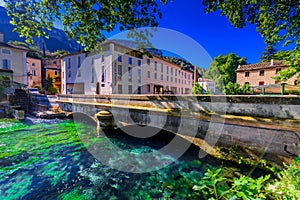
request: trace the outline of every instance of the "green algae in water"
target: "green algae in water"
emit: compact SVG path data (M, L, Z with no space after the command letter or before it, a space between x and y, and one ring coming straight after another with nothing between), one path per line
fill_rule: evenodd
M195 199L199 196L191 196L192 185L199 179L208 166L198 161L177 161L165 168L148 173L139 174L135 174L118 171L106 166L99 162L89 153L85 147L95 146L99 147L98 151L105 152L105 156L109 159L111 165L122 165L132 167L137 167L128 162L120 163L117 159L125 155L119 154L114 156L112 145L115 145L133 154L139 166L146 167L156 164L146 160L138 156L143 153L155 152L155 162L167 162L173 159L171 156L158 152L147 145L136 145L121 141L115 138L95 137L95 133L93 127L89 127L83 124L75 124L71 121L64 121L56 123L27 125L16 121L2 122L9 125L5 127L0 125L0 139L2 146L0 144L0 199L38 199L40 198L53 199L166 199L169 197L174 197L174 199Z

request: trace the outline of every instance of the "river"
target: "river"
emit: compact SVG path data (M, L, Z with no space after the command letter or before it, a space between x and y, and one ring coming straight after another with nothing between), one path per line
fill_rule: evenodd
M238 174L253 175L253 169L218 160L209 156L202 159L198 159L199 148L193 144L180 159L176 159L172 156L172 152L160 151L161 147L166 145L175 137L172 133L161 131L156 135L148 139L134 138L125 134L119 129L112 129L99 135L95 131L95 127L80 123L75 123L70 120L42 120L31 117L27 117L24 121L5 119L0 120L0 199L131 199L197 199L201 198L194 194L192 188L203 175L208 168L221 167L229 174ZM126 157L127 153L115 152L115 146L134 155L134 161ZM151 153L151 160L146 156Z

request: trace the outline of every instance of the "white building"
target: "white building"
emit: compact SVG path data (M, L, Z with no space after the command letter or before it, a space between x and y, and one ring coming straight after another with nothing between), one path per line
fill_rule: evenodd
M192 94L192 77L193 73L185 70L182 70L180 66L171 63L159 57L153 56L151 58L138 51L117 43L114 41L108 41L99 47L98 51L87 53L78 53L67 55L62 58L62 93L65 94L71 93L90 94L140 94L166 93L185 94Z
M208 91L212 94L215 94L216 92L216 82L212 80L203 78L199 78L198 81L199 85L203 87L204 90Z
M27 83L27 77L28 79L26 68L26 54L28 49L24 47L20 46L11 45L6 43L4 43L4 37L3 33L0 33L0 65L1 69L8 70L13 70L13 81L19 83L26 85Z

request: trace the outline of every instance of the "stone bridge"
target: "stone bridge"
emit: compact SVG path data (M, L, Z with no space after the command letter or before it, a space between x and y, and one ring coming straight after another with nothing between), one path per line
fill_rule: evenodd
M212 147L218 146L223 147L237 146L243 148L259 157L266 157L278 163L287 159L293 158L300 153L300 98L293 96L209 96L200 95L198 96L190 95L110 95L106 96L68 95L59 95L57 102L62 110L75 113L83 113L92 117L97 121L99 126L106 126L111 124L120 128L130 125L135 125L134 131L136 136L144 138L150 137L149 133L143 130L143 126L151 126L178 134L189 139L199 138Z

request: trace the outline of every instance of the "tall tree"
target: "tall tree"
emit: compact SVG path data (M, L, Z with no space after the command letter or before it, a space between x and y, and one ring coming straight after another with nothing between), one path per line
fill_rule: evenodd
M62 22L63 28L69 38L75 38L83 46L87 46L88 49L92 49L100 41L104 39L103 31L112 32L117 26L121 31L127 29L129 30L141 27L154 27L158 25L157 19L162 17L159 2L151 0L102 0L98 1L94 0L12 0L4 0L6 4L5 5L11 18L11 23L16 26L14 30L18 32L21 37L26 37L26 42L33 44L32 37L39 37L43 36L47 37L45 30L50 30L53 25L55 20L59 20ZM135 37L143 37L143 35L147 35L147 32L143 32L141 36L139 32L132 32L135 33ZM169 0L160 0L163 5Z
M272 59L275 58L276 50L274 46L272 45L267 45L265 49L260 58L260 61L263 62L268 62Z
M238 28L242 28L248 24L255 24L259 33L261 34L264 39L266 44L276 45L279 44L286 46L292 43L296 46L293 51L289 51L287 55L283 59L287 61L286 64L290 67L286 70L286 74L283 69L282 74L289 75L283 78L288 78L300 72L300 52L299 54L300 46L300 0L234 0L230 1L218 0L202 0L202 3L205 7L206 12L214 12L218 10L221 12L221 15L225 15L234 26Z
M224 88L229 82L234 83L236 82L236 75L235 71L239 65L247 64L246 59L246 58L239 57L238 55L232 53L224 56L220 55L214 58L213 62L211 63L209 68L204 74L204 78L208 78L214 80L216 83L216 87L219 92L222 92Z

